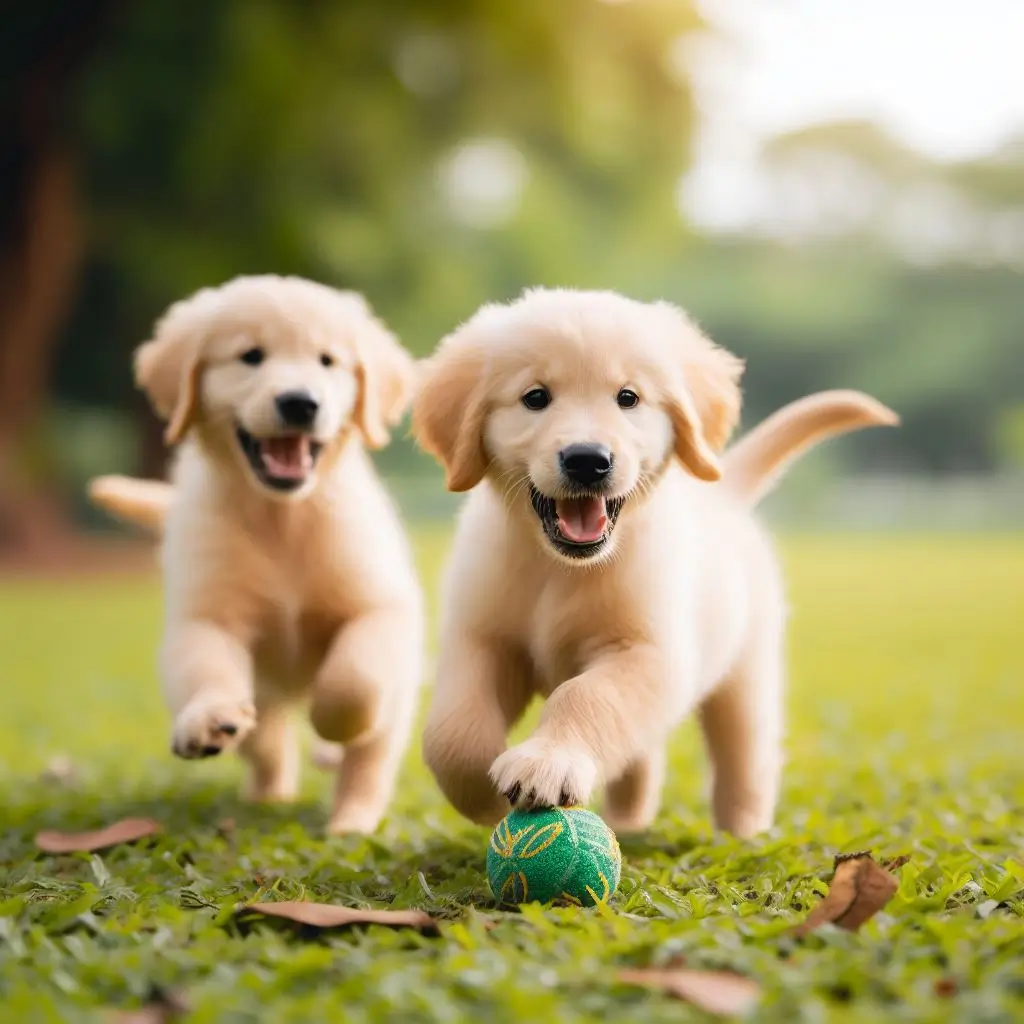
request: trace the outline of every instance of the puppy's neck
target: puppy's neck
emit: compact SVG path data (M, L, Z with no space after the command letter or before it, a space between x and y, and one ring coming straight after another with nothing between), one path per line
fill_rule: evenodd
M222 450L219 446L206 444L201 438L191 437L182 444L177 457L173 475L176 480L188 484L187 493L202 495L202 502L212 509L229 514L241 529L265 536L269 534L283 540L293 536L299 538L316 522L322 520L325 505L334 504L331 485L337 476L346 472L346 465L359 457L362 448L353 433L345 432L321 456L313 489L299 496L275 494L259 484L232 454Z

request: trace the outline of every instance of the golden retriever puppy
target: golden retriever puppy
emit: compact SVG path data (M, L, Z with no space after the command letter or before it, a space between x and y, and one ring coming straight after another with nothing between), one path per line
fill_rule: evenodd
M167 702L173 715L172 750L181 758L208 757L236 746L251 768L249 795L255 800L288 800L297 792L298 758L291 711L305 702L318 736L343 747L329 831L373 831L388 805L400 759L408 740L420 680L424 625L421 593L404 530L364 448L382 446L408 403L415 363L358 296L301 279L269 276L241 277L173 305L135 356L136 379L166 422L168 443L180 443L170 484L109 476L92 481L91 498L117 516L161 532L167 622L159 660Z
M698 713L713 768L713 813L717 826L746 837L773 823L782 757L784 599L777 562L750 508L794 455L823 437L864 425L896 423L893 412L857 392L828 392L796 402L768 420L723 458L722 451L740 414L740 360L710 342L681 310L664 303L645 304L610 293L535 289L508 306L488 305L446 339L428 362L413 407L413 428L421 446L443 463L449 490L472 492L461 514L445 588L442 633L436 682L423 741L426 760L452 805L475 822L493 824L509 807L585 803L599 784L606 786L605 814L614 829L633 830L648 826L659 805L667 738L685 714ZM523 742L506 750L506 735L535 694L547 699L537 730Z

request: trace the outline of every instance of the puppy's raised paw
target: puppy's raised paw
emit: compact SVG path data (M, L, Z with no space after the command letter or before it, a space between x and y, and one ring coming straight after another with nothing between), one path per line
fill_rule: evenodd
M256 712L252 702L226 700L221 697L196 696L175 719L172 740L172 751L178 758L193 759L214 756L239 744L254 728L256 721Z
M500 792L507 797L513 806L523 809L539 807L570 806L588 802L597 781L598 771L596 764L586 753L572 748L556 745L539 738L531 738L505 752L495 760L490 770L490 777Z

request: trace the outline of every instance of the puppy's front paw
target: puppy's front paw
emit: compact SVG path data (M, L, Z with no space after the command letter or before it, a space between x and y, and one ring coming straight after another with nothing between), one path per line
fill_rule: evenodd
M211 698L200 696L193 699L182 711L175 720L172 739L172 750L175 755L187 759L202 758L216 755L240 743L254 728L256 721L256 713L252 702L226 700L220 697Z
M580 750L556 745L540 738L531 738L507 751L497 758L490 769L490 776L500 792L507 797L512 805L524 809L539 807L570 806L587 802L597 781L598 769L592 758Z

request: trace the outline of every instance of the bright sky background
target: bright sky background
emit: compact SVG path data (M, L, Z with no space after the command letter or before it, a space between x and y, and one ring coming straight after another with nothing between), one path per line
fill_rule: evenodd
M1024 2L1020 0L704 0L698 5L707 19L737 39L736 47L723 48L723 66L713 73L721 80L712 87L725 106L720 115L735 116L754 132L769 134L815 120L862 114L870 115L907 141L937 157L955 157L985 150L1024 125Z
M1024 130L1024 0L700 0L700 11L723 38L684 44L677 56L694 74L702 118L697 163L680 198L689 215L711 227L729 216L725 206L744 206L742 194L756 174L756 153L765 138L819 121L868 116L908 144L938 159L955 159L982 154Z

